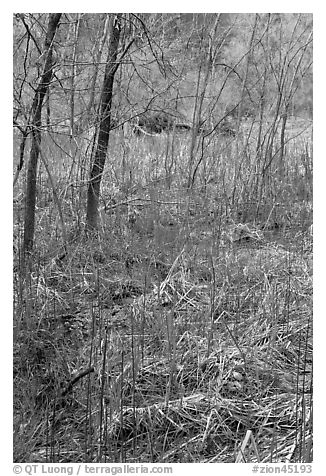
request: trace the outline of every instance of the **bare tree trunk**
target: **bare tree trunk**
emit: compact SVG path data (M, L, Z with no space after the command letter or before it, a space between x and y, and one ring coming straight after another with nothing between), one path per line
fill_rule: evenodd
M53 72L53 60L52 56L53 50L53 41L62 13L49 14L49 22L44 47L44 53L45 63L42 75L34 96L32 108L32 118L31 122L32 136L31 148L27 174L27 184L25 210L24 231L24 237L23 248L24 254L32 251L34 238L35 220L36 189L37 169L41 138L41 116L43 103L51 81Z
M117 68L116 60L119 45L121 25L121 14L111 15L109 29L110 33L108 57L106 66L101 99L101 105L99 123L99 131L95 156L90 175L87 198L87 206L86 227L89 229L96 229L98 224L98 208L101 180L104 168L108 146L110 129L113 88L114 78Z
M288 114L287 107L285 111L281 116L282 120L281 128L280 141L279 166L279 171L278 169L280 181L281 180L283 180L285 175L285 160L284 162L285 154L285 133L288 116Z
M70 90L71 88L70 97L70 134L72 138L75 131L75 123L74 125L75 117L75 82L76 70L77 54L78 42L80 30L80 24L81 14L77 13L76 21L74 24L74 33L73 31L74 38L74 42L72 58L71 75L71 83Z
M84 121L87 126L92 116L93 107L94 109L95 97L96 85L100 64L101 62L103 49L107 40L109 25L109 21L110 15L106 13L105 24L104 22L103 33L98 45L96 41L97 50L96 57L94 67L94 71L90 87L90 96L86 112Z

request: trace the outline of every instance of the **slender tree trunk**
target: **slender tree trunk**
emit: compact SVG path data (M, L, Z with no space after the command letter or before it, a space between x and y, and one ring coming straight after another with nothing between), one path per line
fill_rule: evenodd
M80 24L81 14L77 13L76 21L74 24L74 30L73 34L74 38L74 42L72 58L71 74L70 99L70 134L72 138L75 131L75 87L76 67L77 57L78 43L80 28Z
M32 136L31 147L27 175L27 184L25 208L24 231L24 237L23 248L24 254L32 251L33 247L35 223L36 186L37 173L37 169L41 140L41 118L43 102L46 95L52 78L53 70L53 60L52 56L53 50L53 41L62 13L50 14L43 55L45 59L44 69L37 88L35 94L32 107L32 122L31 120Z
M96 41L97 50L94 68L94 71L90 87L90 96L84 120L86 127L90 121L94 107L95 99L96 85L100 64L101 62L103 49L107 40L109 26L109 22L110 14L107 14L105 20L102 37L99 41L99 45Z
M109 140L110 127L114 77L117 69L117 64L116 64L118 48L119 47L121 14L111 15L109 29L110 33L108 57L106 66L101 99L101 104L99 122L99 131L94 160L91 170L87 199L87 206L86 227L89 229L96 229L98 225L98 208L101 180L105 163Z
M285 133L288 116L287 106L285 110L285 111L282 115L281 133L280 136L280 143L279 164L279 171L278 169L280 181L281 180L283 180L285 175L285 159L284 161L285 155Z

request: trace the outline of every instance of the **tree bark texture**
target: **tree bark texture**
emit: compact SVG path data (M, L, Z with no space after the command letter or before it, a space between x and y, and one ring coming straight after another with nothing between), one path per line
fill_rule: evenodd
M37 169L41 140L41 123L42 107L52 78L53 70L53 41L62 13L49 14L49 22L44 47L43 57L45 62L43 72L36 90L32 106L32 119L31 124L32 132L31 147L27 173L27 183L25 207L24 228L24 236L23 247L24 253L31 252L33 248L35 224L36 185L37 175Z
M87 206L86 227L89 229L96 229L98 225L98 216L99 212L98 207L101 181L104 169L109 140L111 117L111 113L113 90L114 78L117 68L117 54L119 45L121 25L120 27L121 14L111 16L109 28L109 48L101 98L101 103L99 123L100 130L99 131L94 160L91 169L87 198Z

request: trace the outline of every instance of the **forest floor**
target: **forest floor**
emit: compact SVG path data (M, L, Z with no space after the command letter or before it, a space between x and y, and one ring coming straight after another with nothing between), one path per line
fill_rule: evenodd
M56 460L61 461L234 462L247 431L252 431L258 449L249 441L242 457L248 461L297 461L309 448L311 433L312 299L312 248L308 222L301 228L273 224L263 231L256 224L223 222L223 216L206 218L198 207L185 218L183 213L153 223L144 213L130 223L127 216L109 217L104 232L94 238L76 236L71 240L67 254L39 258L36 272L29 277L28 293L16 298L24 301L24 316L16 316L14 358L15 410L15 435L18 453L15 459L31 462ZM86 371L85 375L74 383L74 376Z
M54 220L55 208L49 194L40 196L38 202L37 243L30 272L23 275L20 268L21 198L15 202L14 313L14 460L18 462L187 462L309 462L312 454L312 203L306 200L259 204L242 201L230 209L216 196L214 183L192 194L180 189L168 189L162 182L153 193L140 192L128 203L110 201L111 191L107 202L102 208L100 230L95 234L86 234L76 220L68 198L62 203L67 222L65 247L47 224Z

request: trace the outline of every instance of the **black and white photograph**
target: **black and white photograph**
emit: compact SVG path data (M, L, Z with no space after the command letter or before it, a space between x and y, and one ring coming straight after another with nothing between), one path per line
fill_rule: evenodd
M313 453L313 19L313 13L213 13L220 8L216 2L207 13L104 13L67 13L38 12L26 3L24 13L12 13L12 39L13 261L13 351L13 472L25 474L88 474L67 471L76 464L91 465L91 469L119 467L122 472L144 472L149 462L163 473L174 463L251 463L254 474L275 466L293 473L312 473ZM107 9L119 10L119 4L109 4ZM44 7L55 11L55 3ZM34 467L40 472L27 472Z

